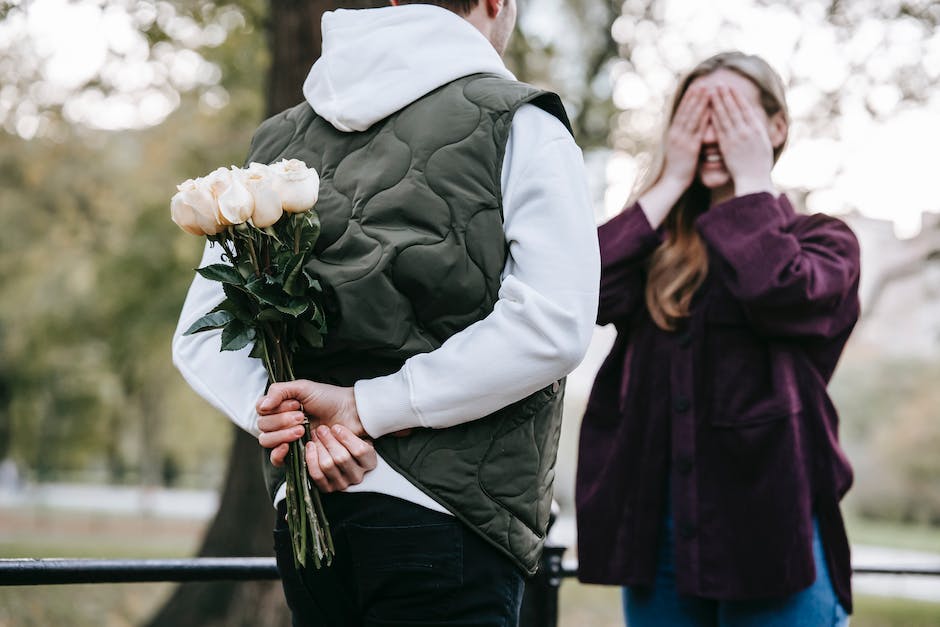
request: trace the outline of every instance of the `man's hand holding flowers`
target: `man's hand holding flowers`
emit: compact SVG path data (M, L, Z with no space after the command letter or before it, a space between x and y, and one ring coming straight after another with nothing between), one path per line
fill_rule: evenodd
M256 408L259 415L258 427L262 432L258 439L263 447L271 449L271 462L277 466L283 465L289 449L289 444L303 436L308 416L312 416L317 429L311 429L311 440L305 448L308 473L319 490L325 492L343 490L362 481L365 474L376 467L377 459L374 447L360 436L366 435L359 417L352 388L345 388L303 380L271 384L266 395L259 400Z

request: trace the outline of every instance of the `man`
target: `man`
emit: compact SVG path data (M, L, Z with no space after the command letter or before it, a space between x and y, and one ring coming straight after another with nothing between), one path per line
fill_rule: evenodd
M565 376L580 362L588 345L596 313L599 266L596 236L581 154L572 138L558 97L517 82L500 59L516 20L515 0L437 0L378 9L331 12L323 17L323 53L303 85L307 102L266 121L253 138L249 161L299 158L319 171L321 235L307 271L318 277L328 297L328 333L323 350L295 356L294 370L302 380L274 385L260 401L267 382L262 364L243 353L220 353L218 333L181 336L181 330L224 298L217 284L195 277L174 340L174 361L193 388L261 441L274 467L283 465L289 442L300 437L305 414L317 428L306 453L311 476L321 493L337 548L332 567L295 570L283 514L283 477L269 468L269 488L280 513L275 539L279 568L296 625L516 625L524 575L536 569L547 525ZM218 261L219 251L208 247L202 263Z

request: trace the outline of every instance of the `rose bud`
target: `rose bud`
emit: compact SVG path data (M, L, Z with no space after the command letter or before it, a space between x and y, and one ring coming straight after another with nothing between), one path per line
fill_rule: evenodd
M257 163L251 163L247 172L243 172L243 180L247 189L254 199L254 211L251 217L252 224L259 228L271 226L279 220L283 213L280 197L274 189L272 183L274 176L265 165Z
M220 167L215 170L204 177L196 179L196 182L199 187L208 191L211 195L215 202L215 212L216 220L225 227L234 224L227 220L220 210L218 205L219 199L228 189L231 184L231 172L228 168Z
M189 232L198 235L214 235L222 231L225 227L217 222L216 215L216 203L208 189L197 180L190 179L177 186L178 192L171 201L171 215L176 223Z
M254 199L240 179L238 172L231 172L229 179L229 186L218 197L219 213L225 221L232 225L244 223L251 217L254 210Z
M290 160L283 160L269 166L275 174L273 187L281 199L283 210L290 213L301 213L310 210L317 201L319 190L319 178L316 170L309 168L300 160L294 159Z
M171 216L172 220L185 231L193 235L202 236L207 234L199 227L194 209L183 201L181 192L178 192L172 197L170 206Z

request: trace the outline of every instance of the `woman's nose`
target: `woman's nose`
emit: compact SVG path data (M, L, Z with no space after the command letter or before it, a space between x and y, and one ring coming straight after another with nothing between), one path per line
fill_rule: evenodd
M713 124L709 122L706 127L703 137L703 143L709 144L713 143L717 143L718 139Z

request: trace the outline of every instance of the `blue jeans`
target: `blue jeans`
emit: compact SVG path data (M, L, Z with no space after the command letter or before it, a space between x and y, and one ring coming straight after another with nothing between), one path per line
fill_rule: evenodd
M667 516L661 540L656 577L652 588L623 588L623 602L627 627L846 627L850 621L837 598L831 582L818 531L814 521L815 530L813 547L817 576L813 585L795 594L779 599L736 601L721 601L681 595L676 591L671 517Z

